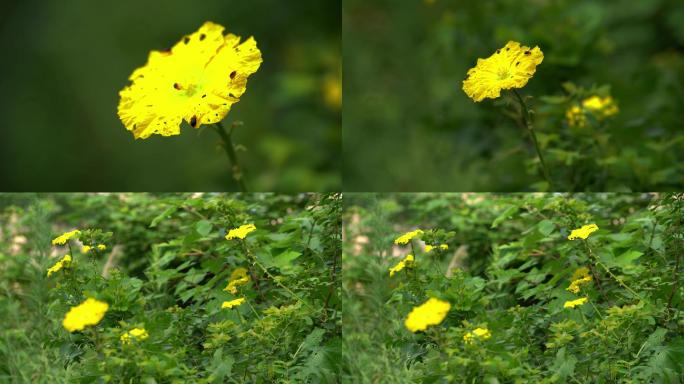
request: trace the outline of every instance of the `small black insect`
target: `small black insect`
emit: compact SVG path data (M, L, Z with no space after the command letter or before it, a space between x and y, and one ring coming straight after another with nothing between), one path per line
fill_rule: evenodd
M197 123L197 119L196 116L193 116L190 121L190 125L194 128L195 128Z

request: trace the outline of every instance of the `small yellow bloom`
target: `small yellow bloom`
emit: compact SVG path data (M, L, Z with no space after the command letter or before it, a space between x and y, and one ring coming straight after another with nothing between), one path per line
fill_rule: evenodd
M232 271L230 276L230 280L235 280L249 276L248 275L248 271L246 268L242 267L237 267Z
M49 277L54 273L60 270L64 267L65 268L69 266L73 258L69 255L65 255L62 259L57 262L51 267L47 270L47 277Z
M579 127L581 128L586 126L588 113L590 114L598 120L601 121L618 113L619 110L617 105L611 96L604 97L592 96L591 97L584 99L581 104L574 104L570 106L566 112L566 118L569 125Z
M575 300L570 301L566 301L564 304L564 308L573 308L577 306L585 304L588 300L588 298L587 297L583 297Z
M592 281L592 277L590 276L585 276L585 277L578 279L572 281L570 285L566 290L576 294L579 293L581 285Z
M396 273L402 270L406 267L410 267L412 264L414 260L414 256L410 254L404 258L404 259L397 263L394 267L390 268L389 273L390 277L391 277Z
M517 42L509 41L503 48L499 49L487 59L478 59L476 66L468 70L466 78L463 82L463 90L474 102L479 102L486 98L499 98L501 90L524 87L535 72L537 67L543 60L544 56L540 48L536 46L532 49Z
M131 84L120 91L120 101L118 107L118 115L128 131L132 132L135 138L146 138L153 134L167 136L180 134L180 125L183 120L189 123L195 129L204 124L212 124L220 122L229 112L232 105L238 102L245 91L248 77L258 70L262 62L261 54L254 39L251 37L242 42L240 37L229 33L224 36L224 27L211 22L205 22L197 31L184 37L168 51L151 51L145 66L136 69L129 78Z
M106 245L102 244L98 244L96 248L101 251L107 250L105 249L107 248Z
M587 239L590 234L598 230L599 229L597 225L595 224L588 224L590 225L585 225L580 228L572 230L570 235L568 237L569 240L574 240L578 238L585 239Z
M435 249L446 250L448 250L448 245L446 244L442 244L437 246L427 245L425 247L425 252L428 253Z
M71 238L79 235L80 231L78 229L68 232L66 232L52 240L52 245L65 245L67 241L71 239Z
M467 344L472 344L474 340L474 339L478 338L484 340L489 339L491 336L491 332L486 328L477 328L471 332L466 333L463 337L464 342Z
M222 309L225 308L231 309L238 306L242 305L245 301L245 298L239 298L231 301L225 301L223 302L221 307Z
M398 245L402 245L407 244L415 237L417 237L423 234L423 230L417 229L416 230L409 232L406 233L395 239L394 244Z
M405 326L409 331L414 332L426 330L428 326L440 324L444 319L451 308L451 303L434 298L431 298L420 306L414 307L405 320Z
M583 278L589 276L590 270L586 267L578 267L580 268L576 269L571 278L571 280L575 280Z
M608 117L617 114L619 111L617 105L611 96L603 97L596 96L592 96L588 98L583 100L582 105L584 108L589 110L596 114L599 117Z
M89 298L77 306L71 308L64 318L63 323L64 328L70 332L82 330L87 326L98 324L103 318L109 307L108 303Z
M249 276L245 276L232 280L230 280L224 291L227 291L233 294L237 294L237 287L240 286L247 284L250 280Z
M86 254L87 253L91 251L92 249L92 247L87 245L84 245L82 248L82 253Z
M123 344L130 344L132 338L138 340L144 340L148 338L149 336L148 332L143 328L135 328L126 333L125 331L125 333L121 335L120 339Z
M236 239L234 238L244 239L247 235L248 234L255 230L256 230L256 228L254 224L247 224L241 226L237 228L231 229L225 237L227 240Z
M326 75L323 81L323 99L328 106L335 109L339 109L342 104L342 81L341 76L333 75Z
M583 110L580 106L576 105L572 105L566 112L566 118L570 126L574 126L582 128L586 126L587 118Z

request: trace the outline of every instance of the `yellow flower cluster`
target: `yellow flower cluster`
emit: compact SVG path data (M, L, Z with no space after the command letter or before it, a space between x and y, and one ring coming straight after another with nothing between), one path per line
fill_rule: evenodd
M223 302L221 307L222 309L225 308L231 309L238 306L242 305L245 301L245 298L239 298L229 301L225 301Z
M479 328L479 327L474 330L465 334L463 337L464 342L467 344L472 344L476 338L479 339L485 340L490 338L491 336L491 332L486 328Z
M64 267L65 268L69 266L72 260L72 259L71 255L65 255L62 259L57 262L51 267L47 270L47 277L49 277L54 273L60 270Z
M580 228L576 229L573 229L568 237L569 240L574 240L579 238L582 239L587 239L590 234L598 230L600 228L595 224L588 224L590 225L585 225Z
M129 78L132 83L119 92L118 115L128 131L132 132L135 138L146 138L153 134L167 136L180 134L180 125L183 120L190 124L194 129L204 124L212 124L220 122L229 112L232 105L238 102L245 91L248 77L259 69L262 62L261 53L257 47L255 40L251 37L242 42L240 37L232 34L223 35L224 27L212 22L206 22L195 32L184 37L168 51L151 51L145 66L136 69Z
M89 253L93 248L93 247L88 245L84 245L82 248L82 253ZM100 244L95 247L95 248L100 251L102 251L106 250L106 246L104 244Z
M499 98L501 90L524 87L536 71L536 66L543 61L544 55L539 47L530 48L514 41L510 41L503 47L486 59L478 59L476 66L468 70L466 78L463 82L463 90L474 102L479 102L486 98Z
M257 229L256 228L254 224L247 224L241 226L237 228L231 229L225 237L228 240L234 239L236 238L243 239L250 233Z
M247 284L251 280L247 274L247 268L237 267L231 274L228 285L224 289L224 291L227 291L233 294L237 294L237 287Z
M140 340L144 340L148 338L149 336L148 332L143 328L135 328L121 335L120 339L123 344L130 344L132 339Z
M406 267L410 267L412 264L414 260L414 256L410 254L404 258L404 259L397 263L394 267L390 268L389 273L390 277L391 277L396 273L402 270Z
M426 330L428 326L440 324L444 320L451 307L451 303L434 298L431 298L420 306L414 307L405 320L405 327L412 332L422 331Z
M72 238L79 235L80 231L78 229L68 232L66 232L52 240L52 245L65 245L67 241L68 241Z
M435 249L446 250L449 248L447 244L443 244L436 246L430 245L426 245L425 248L425 252L428 253Z
M590 114L600 121L606 118L617 114L619 111L617 104L611 96L601 97L594 95L582 101L581 105L577 104L570 106L566 112L566 118L569 125L579 127L581 128L586 126L587 120L587 114Z
M577 306L585 304L588 300L588 298L587 297L583 297L575 300L570 301L566 301L564 304L564 308L573 308Z
M86 326L95 325L101 321L110 306L106 303L92 298L89 298L77 306L71 308L64 318L62 323L64 328L70 332L73 332L79 330L83 330Z
M568 288L565 289L568 291L576 294L580 292L580 286L585 283L591 282L593 277L589 276L585 276L585 277L579 279L573 280Z
M394 244L399 245L403 245L407 244L415 237L421 236L424 232L420 229L416 229L416 230L409 232L406 233L395 239Z

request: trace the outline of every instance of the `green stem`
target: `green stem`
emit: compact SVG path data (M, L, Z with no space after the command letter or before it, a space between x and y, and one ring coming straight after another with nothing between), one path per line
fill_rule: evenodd
M223 141L223 147L228 157L231 167L233 177L238 184L239 187L242 192L247 192L247 188L244 179L244 175L242 167L241 167L231 138L232 134L232 129L227 133L221 122L214 124L217 132Z
M527 106L520 95L514 88L513 92L517 98L523 111L522 119L530 135L532 141L536 150L541 166L543 175L545 179L549 185L549 189L553 191L553 185L551 179L549 175L548 169L540 148L536 134L530 117L529 110Z
M253 265L257 265L271 280L287 292L294 298L302 303L311 309L316 310L307 302L301 298L288 288L277 280L274 276L270 274L266 267L262 265L250 251L243 240L241 240L244 250L247 255L251 260Z
M598 265L602 267L618 284L630 292L634 296L640 300L643 301L642 297L632 289L622 282L618 277L613 274L607 266L600 261L598 259L593 253L588 245L588 242L585 240L583 240L590 256L594 261Z

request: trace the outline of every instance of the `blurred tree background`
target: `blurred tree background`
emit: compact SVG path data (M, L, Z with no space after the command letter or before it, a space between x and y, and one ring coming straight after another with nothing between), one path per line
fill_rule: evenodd
M343 172L346 191L441 191L452 190L489 191L520 191L542 189L534 152L526 133L502 112L501 101L472 102L461 89L467 70L511 40L542 48L545 58L521 94L534 96L535 123L553 177L566 180L557 190L680 190L684 185L681 111L684 101L684 3L680 0L601 1L573 0L524 0L469 1L449 0L377 1L345 0L342 8L346 98L343 132L345 161ZM612 94L621 111L609 122L591 132L570 129L564 115L567 107L592 93ZM595 152L583 149L589 137L609 149Z
M0 186L2 190L55 191L101 191L236 190L225 155L219 147L219 137L206 126L196 131L184 122L181 136L155 137L136 142L117 117L118 92L126 85L133 70L145 64L149 51L168 49L184 35L194 32L206 21L214 21L226 27L226 31L245 37L254 36L263 56L263 65L249 80L246 92L223 121L225 126L237 120L245 122L234 134L234 141L248 150L238 153L247 173L250 190L295 191L340 190L341 65L340 18L341 0L283 2L278 0L136 1L96 2L84 0L54 1L12 1L0 4L0 46L4 52L0 67L0 110L4 124L0 134Z

